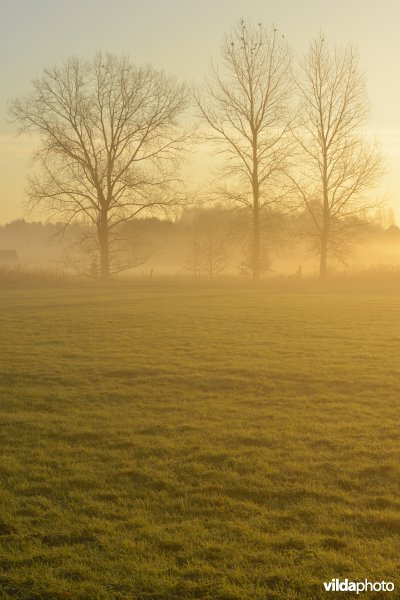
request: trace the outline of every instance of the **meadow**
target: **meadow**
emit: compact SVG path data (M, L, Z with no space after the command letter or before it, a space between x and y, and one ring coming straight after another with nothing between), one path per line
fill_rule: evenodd
M340 578L393 581L400 590L400 521L399 402L400 292L327 290L301 284L291 290L237 284L191 285L180 283L138 282L105 286L8 287L0 290L0 599L100 599L317 600L333 596L324 591L323 581ZM363 594L364 598L400 597L395 594Z

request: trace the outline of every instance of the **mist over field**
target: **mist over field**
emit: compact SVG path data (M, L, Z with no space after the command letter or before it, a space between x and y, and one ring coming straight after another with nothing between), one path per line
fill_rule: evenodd
M124 278L148 277L153 270L153 277L212 280L230 277L244 279L249 276L249 266L246 262L246 239L244 231L238 236L230 213L220 208L186 209L174 219L161 220L156 218L143 219L131 225L128 233L134 246L138 265L123 272ZM0 227L0 250L15 250L17 257L9 258L0 256L0 264L3 268L44 269L56 270L70 277L91 279L96 275L90 271L90 259L83 259L78 243L90 229L87 225L76 225L63 233L60 224L56 224L19 220ZM395 270L400 263L400 230L394 223L390 224L379 216L374 220L356 223L350 249L335 261L332 272L336 275L346 273L350 276L361 271L377 272ZM277 215L268 242L268 259L262 277L273 278L297 276L300 266L302 275L312 277L318 274L318 260L302 228L301 220Z

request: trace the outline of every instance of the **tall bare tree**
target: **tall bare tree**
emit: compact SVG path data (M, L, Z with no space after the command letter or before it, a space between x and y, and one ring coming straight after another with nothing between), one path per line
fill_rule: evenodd
M298 81L301 109L301 124L294 132L300 148L300 177L294 179L312 222L320 258L320 278L326 278L329 257L337 252L338 246L346 243L346 223L351 223L351 218L376 204L376 200L368 199L368 192L376 186L383 172L381 155L376 144L368 143L362 133L369 111L365 77L359 68L357 52L350 46L343 49L330 50L323 36L319 35L310 45L308 52L300 64Z
M223 209L221 207L216 206L210 209L205 209L194 211L194 218L187 231L189 251L182 266L188 271L198 278L203 274L211 280L223 273L232 263L235 257L236 241L232 235L232 212Z
M290 133L290 103L292 87L291 74L291 51L284 37L279 34L276 28L269 29L261 24L253 25L241 20L233 31L225 37L221 50L221 66L211 65L210 75L203 92L195 90L195 98L201 115L208 126L207 139L212 142L216 150L225 160L221 170L225 183L224 196L235 203L243 206L252 213L252 273L254 281L260 278L260 213L276 210L287 196L287 181L285 177L291 152Z
M93 60L87 61L72 58L59 67L45 70L41 78L33 80L33 90L24 97L15 99L10 103L10 111L21 130L40 135L41 144L35 155L41 167L40 173L30 181L29 192L30 205L44 207L58 220L67 224L81 218L88 220L96 227L100 257L100 272L103 279L110 276L110 255L113 251L114 233L120 224L151 210L168 207L177 200L172 190L176 177L176 167L186 135L176 121L187 105L187 95L184 86L149 66L142 68L132 65L128 59L98 54Z

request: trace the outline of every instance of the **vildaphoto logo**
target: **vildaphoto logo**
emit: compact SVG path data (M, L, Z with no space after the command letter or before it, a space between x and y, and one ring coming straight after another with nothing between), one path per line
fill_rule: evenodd
M394 582L379 581L381 582L371 582L366 579L363 581L352 581L346 578L345 580L333 579L328 582L324 582L324 587L327 592L340 592L345 591L354 592L357 594L369 591L383 591L392 592L395 588Z

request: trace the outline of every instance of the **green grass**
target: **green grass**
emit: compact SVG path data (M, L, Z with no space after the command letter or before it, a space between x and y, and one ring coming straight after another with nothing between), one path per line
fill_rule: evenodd
M324 592L322 583L334 577L392 581L400 586L399 343L400 300L398 295L282 291L240 286L133 285L6 290L0 292L0 481L0 599L189 599L236 600L318 599L333 596Z

